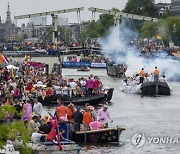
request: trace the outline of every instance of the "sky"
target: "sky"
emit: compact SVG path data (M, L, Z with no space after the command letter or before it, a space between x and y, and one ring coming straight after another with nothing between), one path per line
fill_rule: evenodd
M81 7L85 7L85 10L81 12L81 19L82 21L86 21L91 20L92 14L88 10L89 7L94 7L106 9L111 9L114 7L120 9L118 10L122 10L125 6L128 0L0 0L0 15L3 21L5 21L8 2L9 2L10 6L11 15L11 19L13 19L14 15L21 15L35 13L43 12L48 11L52 11L65 9ZM65 17L69 18L69 22L71 23L78 22L77 15L76 11L75 13L69 13L61 15L61 17ZM17 23L19 25L23 24L21 23L25 23L30 20L28 19L24 19L22 20L18 20ZM162 2L166 2L168 3L172 0L154 0L157 2L155 3ZM96 19L97 19L99 15L99 14L95 13ZM48 23L51 21L50 17L48 17Z

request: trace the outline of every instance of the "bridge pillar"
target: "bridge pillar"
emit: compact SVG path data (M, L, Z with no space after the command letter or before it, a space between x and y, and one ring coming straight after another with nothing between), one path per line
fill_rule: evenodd
M57 42L57 36L58 38L57 29L58 19L58 15L51 14L53 15L51 15L52 17L52 23L53 31L52 38L52 42L56 44Z

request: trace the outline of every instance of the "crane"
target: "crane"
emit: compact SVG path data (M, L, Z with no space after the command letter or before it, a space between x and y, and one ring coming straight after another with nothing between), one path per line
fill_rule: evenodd
M84 7L78 7L80 8L75 8L60 10L52 11L37 13L22 15L17 16L13 17L16 19L14 20L21 19L29 18L33 17L44 16L50 15L52 18L52 24L53 30L52 41L53 43L57 43L57 35L58 37L57 31L58 15L59 14L74 12L77 12L77 14L80 14L80 11L84 10Z
M90 11L92 11L92 15L94 13L95 15L95 12L102 13L106 14L113 15L114 19L114 24L115 26L120 24L121 20L122 17L127 18L134 19L138 20L151 21L157 22L159 20L156 18L154 18L143 16L133 14L125 13L121 11L116 11L103 9L91 7L87 9Z

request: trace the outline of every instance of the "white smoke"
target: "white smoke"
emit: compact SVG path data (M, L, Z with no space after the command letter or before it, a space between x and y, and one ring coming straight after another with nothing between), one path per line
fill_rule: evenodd
M138 37L138 33L127 28L126 26L126 22L123 21L120 25L115 27L111 28L109 34L104 38L101 40L102 51L105 55L105 56L109 57L116 63L121 64L125 63L128 67L126 74L128 76L132 76L135 72L139 72L142 68L144 68L146 72L151 73L153 72L155 67L157 66L160 72L160 74L165 74L165 75L167 79L180 80L180 62L178 61L173 60L170 56L164 54L165 52L158 53L155 57L151 58L152 59L148 58L148 59L141 56L140 53L139 49L134 45L129 45L130 42Z

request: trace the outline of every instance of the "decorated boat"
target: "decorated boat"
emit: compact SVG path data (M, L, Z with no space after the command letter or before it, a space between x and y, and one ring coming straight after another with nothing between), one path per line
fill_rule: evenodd
M64 132L63 133L62 135L64 139L65 138L69 140L71 140L77 143L86 143L90 142L107 143L115 143L119 144L120 140L120 136L123 130L124 132L125 128L118 127L114 128L104 128L96 130L80 131L76 132L72 132L71 130L71 126L72 124L68 122L64 123L59 123L59 130Z
M84 143L91 142L96 142L101 143L99 142L106 143L118 143L119 145L120 137L121 133L126 129L122 128L116 127L118 128L105 128L97 130L80 131L75 133L75 134L72 138L73 141L80 142L86 142Z
M140 90L141 88L141 94L145 96L149 96L162 95L171 95L171 91L169 86L166 82L162 82L159 81L155 82L146 82L142 84Z
M83 97L72 97L72 98L67 96L65 97L61 95L55 95L47 97L46 96L43 100L40 96L39 99L39 101L44 105L50 105L57 104L56 100L58 99L56 98L61 98L61 99L64 103L65 104L69 104L72 100L75 105L85 105L86 103L90 103L88 104L95 106L93 105L98 105L98 104L106 102L110 102L112 98L113 94L114 88L110 88L109 90L108 88L108 93L106 94L101 94L93 96Z

